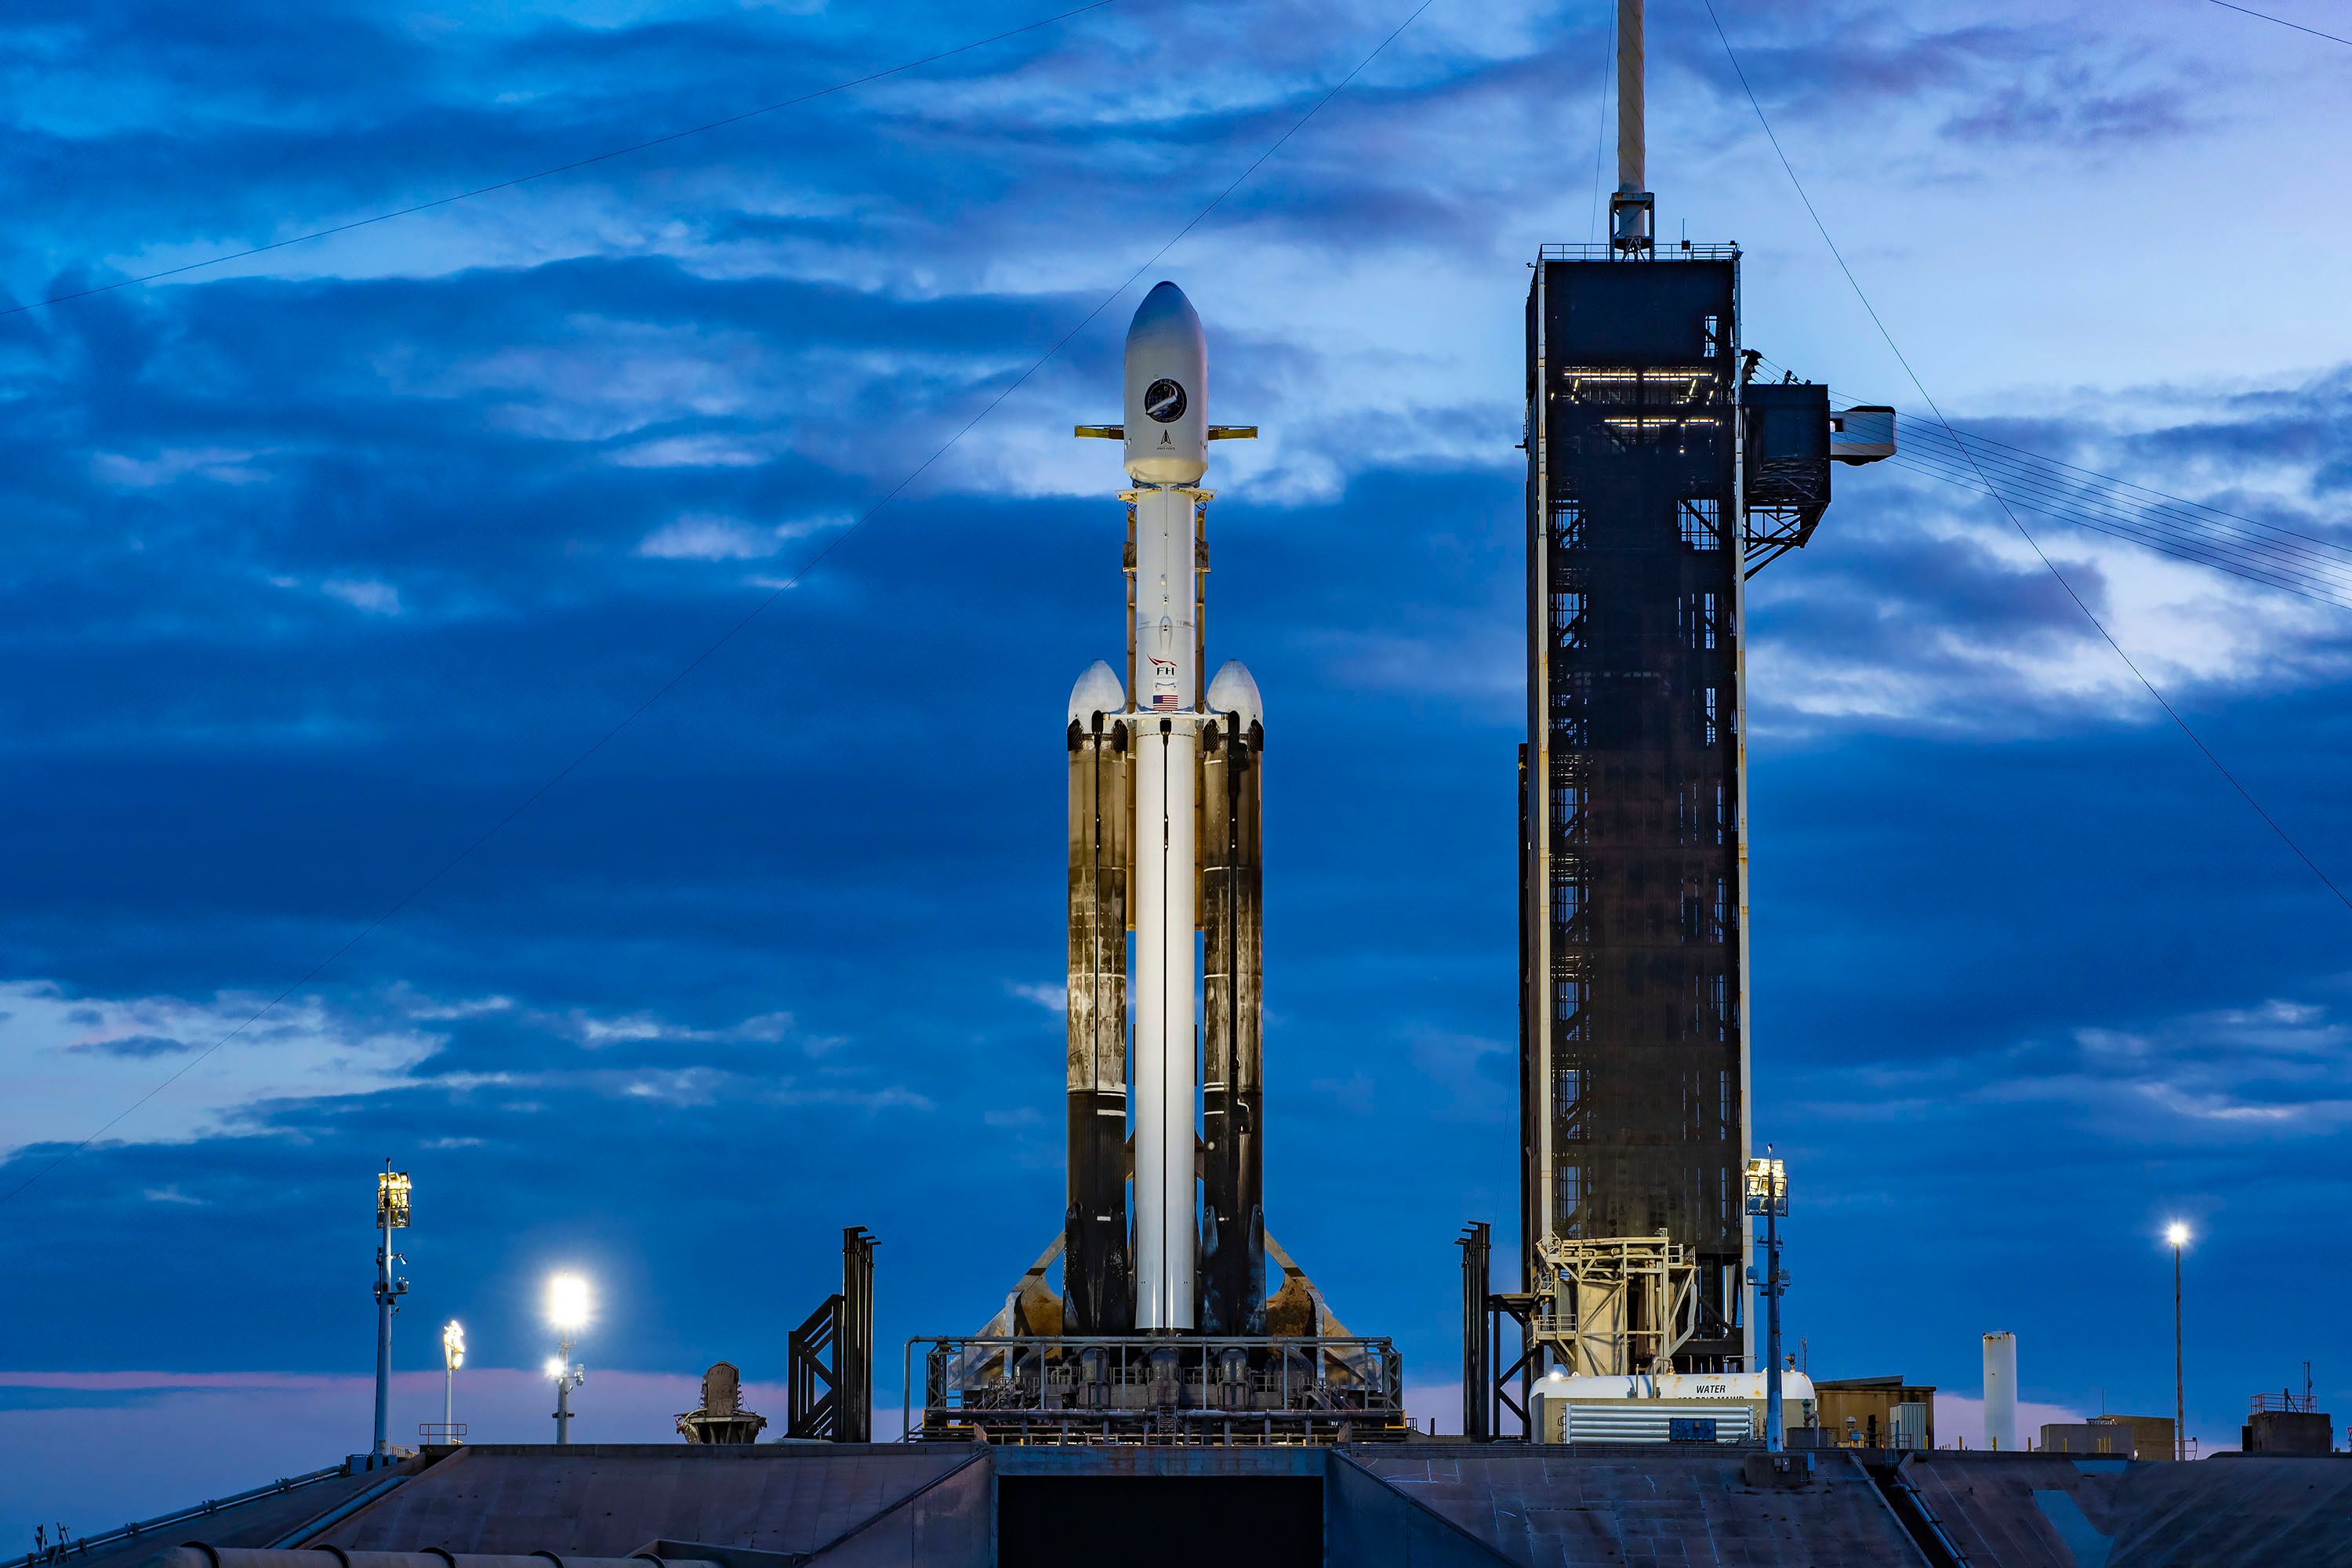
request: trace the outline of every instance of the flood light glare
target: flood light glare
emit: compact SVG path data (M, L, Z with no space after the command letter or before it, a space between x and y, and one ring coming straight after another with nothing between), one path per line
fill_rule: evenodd
M2168 1226L2165 1233L2167 1242L2176 1247L2184 1247L2190 1238L2189 1229L2185 1223L2175 1221Z
M405 1228L411 1225L411 1180L408 1173L387 1170L378 1173L377 1202L377 1224L379 1229Z
M564 1273L554 1276L549 1282L547 1300L548 1317L551 1326L569 1332L583 1326L589 1315L590 1302L589 1287L584 1279L575 1274Z
M462 1364L465 1352L465 1338L462 1325L454 1320L444 1327L441 1337L445 1354L445 1363L447 1368L454 1371Z
M566 1364L562 1358L552 1356L544 1363L543 1373L553 1379L560 1380L565 1375Z

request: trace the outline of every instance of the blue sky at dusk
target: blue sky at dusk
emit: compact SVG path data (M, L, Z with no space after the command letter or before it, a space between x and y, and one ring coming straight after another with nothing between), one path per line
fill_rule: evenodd
M1268 1223L1355 1329L1397 1338L1423 1413L1456 1421L1457 1227L1488 1218L1516 1255L1515 747L1524 733L1521 305L1537 245L1593 234L1608 6L1441 1L1115 300L1127 280L1412 11L1406 0L1221 5L1124 0L901 75L516 188L168 279L0 318L0 1192L104 1134L0 1205L0 1529L103 1525L331 1461L367 1445L373 1173L388 1154L416 1179L394 1433L438 1415L437 1324L466 1321L476 1436L546 1436L539 1282L568 1265L597 1282L578 1436L660 1440L714 1358L780 1383L785 1333L836 1284L842 1226L879 1234L877 1402L896 1415L906 1337L977 1329L1061 1223L1064 698L1087 664L1122 648L1117 450L1068 430L1117 414L1119 338L1151 280L1179 281L1208 327L1214 418L1265 432L1214 449L1209 657L1246 658L1267 700ZM2339 1421L2352 1420L2352 1349L2322 1308L2352 1293L2352 917L2183 739L1990 501L1889 464L1846 471L1818 541L1755 580L1749 629L1755 1127L1791 1165L1790 1329L1817 1377L1898 1372L1948 1390L1947 1430L1967 1430L1982 1331L2015 1331L2026 1400L2072 1411L2170 1409L2170 1265L2161 1225L2187 1218L2191 1430L2232 1447L2247 1394L2314 1371ZM1956 425L2352 548L2352 342L2340 149L2352 145L2352 50L2192 0L2082 8L1717 1L1790 160L1904 351ZM15 3L0 19L0 291L19 305L446 195L785 99L1038 19L1051 4L312 5ZM2028 514L2040 542L2145 672L2321 867L2352 887L2352 615ZM1851 398L1919 405L1782 174L1697 0L1654 0L1650 172L1664 237L1741 242L1746 342ZM326 956L341 955L262 1020L108 1125ZM876 514L854 524L1075 328L1076 334ZM370 923L499 823L501 830L378 927Z

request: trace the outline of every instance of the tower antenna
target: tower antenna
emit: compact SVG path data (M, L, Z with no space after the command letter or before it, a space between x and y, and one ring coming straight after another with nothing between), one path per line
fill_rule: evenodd
M1612 248L1630 255L1647 253L1653 247L1654 197L1646 187L1646 139L1644 87L1644 0L1616 0L1618 80L1618 186L1611 200L1611 229Z

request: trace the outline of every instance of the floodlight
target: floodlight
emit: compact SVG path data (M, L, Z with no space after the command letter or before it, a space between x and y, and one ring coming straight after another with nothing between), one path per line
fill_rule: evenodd
M442 1343L446 1369L453 1372L462 1365L465 1352L465 1339L462 1325L453 1320L446 1325L442 1332Z
M547 1310L550 1325L568 1334L585 1325L590 1310L590 1294L587 1281L577 1274L562 1273L552 1277L548 1285Z
M1748 1161L1746 1171L1746 1208L1750 1215L1775 1213L1785 1215L1788 1211L1788 1194L1784 1163L1777 1158L1758 1158Z
M378 1175L377 1221L379 1229L404 1228L410 1226L410 1206L411 1181L408 1173L386 1170Z
M2189 1227L2184 1223L2176 1221L2168 1226L2166 1231L2166 1239L2168 1243L2177 1248L2184 1247L2190 1238Z
M562 1380L567 1373L567 1363L562 1356L551 1356L543 1367L544 1373L552 1379Z

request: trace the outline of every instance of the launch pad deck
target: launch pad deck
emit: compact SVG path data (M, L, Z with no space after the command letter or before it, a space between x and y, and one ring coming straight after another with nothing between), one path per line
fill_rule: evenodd
M981 1336L910 1340L906 1372L905 1431L917 1440L976 1440L994 1443L1229 1445L1365 1441L1403 1436L1411 1431L1403 1406L1402 1361L1388 1339L1355 1337ZM917 1353L922 1360L922 1406L912 1406Z

